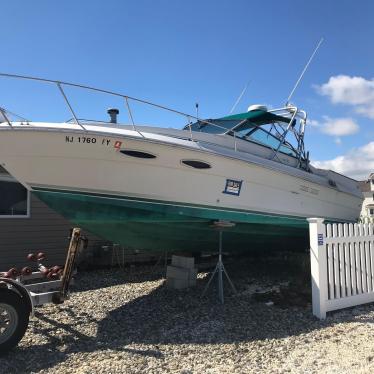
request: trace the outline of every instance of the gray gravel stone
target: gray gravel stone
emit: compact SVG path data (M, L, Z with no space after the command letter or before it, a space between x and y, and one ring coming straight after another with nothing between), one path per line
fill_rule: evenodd
M0 374L23 373L185 373L368 373L374 372L374 350L373 346L374 318L373 304L328 315L327 321L319 321L312 316L310 305L301 306L275 302L271 307L253 298L254 293L263 290L276 289L282 281L282 287L288 286L290 280L288 275L271 272L260 272L255 264L237 269L234 263L226 266L238 290L238 295L231 295L227 286L224 306L217 302L215 289L211 288L206 297L201 298L201 293L207 281L207 274L199 273L197 288L178 291L164 287L164 279L158 274L151 274L151 266L136 267L127 272L119 270L102 270L78 274L71 298L63 305L46 305L38 309L24 338L16 349L0 360ZM275 294L279 302L278 290Z

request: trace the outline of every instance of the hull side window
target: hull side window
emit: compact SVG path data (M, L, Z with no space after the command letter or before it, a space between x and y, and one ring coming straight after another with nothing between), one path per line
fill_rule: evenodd
M181 161L184 165L198 169L207 169L211 168L211 165L205 162L196 160L183 160Z
M120 152L125 155L132 157L146 159L152 159L156 158L156 156L150 153L144 152L145 151L127 150L121 150Z

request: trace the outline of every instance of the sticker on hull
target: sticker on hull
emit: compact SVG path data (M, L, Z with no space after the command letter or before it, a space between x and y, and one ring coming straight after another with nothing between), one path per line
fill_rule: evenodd
M223 193L238 196L240 195L242 184L243 181L241 180L226 179L226 184Z

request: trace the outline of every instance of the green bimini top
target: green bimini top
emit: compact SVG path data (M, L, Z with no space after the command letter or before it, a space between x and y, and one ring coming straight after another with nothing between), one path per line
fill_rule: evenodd
M216 134L222 134L227 132L235 127L235 131L241 131L247 129L251 129L260 126L277 122L290 123L290 118L281 116L265 111L259 109L215 119L208 119L206 121L200 121L196 122L191 125L191 130L194 131ZM189 130L190 126L188 125L183 129ZM237 128L236 126L240 124Z
M246 119L257 124L264 123L283 122L288 123L290 122L290 118L285 117L274 114L270 112L257 109L258 110L254 110L242 113L232 115L219 118L219 120L236 120L241 121Z

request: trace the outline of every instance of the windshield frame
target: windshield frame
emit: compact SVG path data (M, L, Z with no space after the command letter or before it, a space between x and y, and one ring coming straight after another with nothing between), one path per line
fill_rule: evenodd
M189 122L183 129L189 131L192 140L192 132L198 132L215 135L229 135L234 137L234 149L237 150L237 146L236 139L241 140L264 147L272 151L268 159L273 160L277 159L281 163L286 162L283 157L281 160L277 155L280 154L297 159L296 167L310 171L309 152L305 151L304 137L307 115L305 111L301 110L290 104L285 107L269 110L258 108L246 112L219 118L205 120L199 119L194 123ZM256 138L255 134L261 136Z

